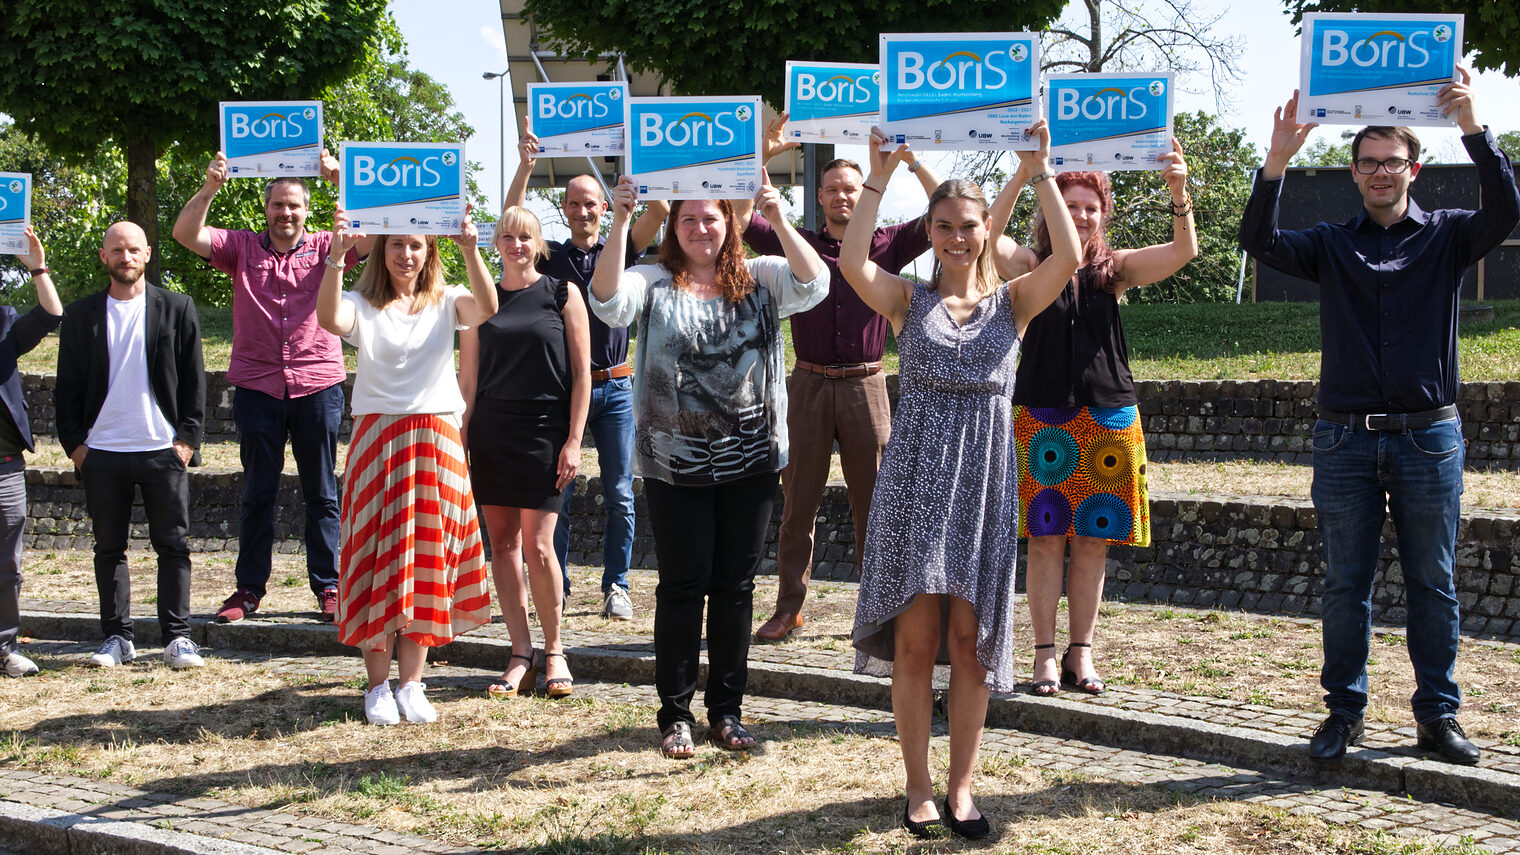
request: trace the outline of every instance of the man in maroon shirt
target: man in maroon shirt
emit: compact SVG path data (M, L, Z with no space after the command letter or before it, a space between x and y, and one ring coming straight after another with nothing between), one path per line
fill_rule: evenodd
M790 459L782 474L784 505L778 540L779 591L775 613L754 633L761 641L782 641L803 624L802 610L812 569L815 521L830 468L833 447L837 441L854 524L857 568L881 455L890 433L890 406L881 362L889 323L863 303L838 270L840 242L865 185L859 164L838 158L824 167L817 196L825 218L824 232L797 229L825 261L830 273L830 296L814 309L791 316L792 341L797 360L788 382ZM895 274L931 247L923 218L874 230L870 259ZM781 246L769 222L743 205L739 211L746 243L758 254L781 255ZM783 141L784 113L767 129L765 160L798 145ZM930 195L940 181L910 153L909 168ZM891 153L871 151L873 161Z
M342 387L346 372L339 340L316 325L315 301L332 237L331 232L305 230L311 196L302 178L275 178L264 189L266 230L258 233L209 227L205 223L213 198L229 177L226 157L219 151L207 167L205 182L180 213L172 230L175 240L232 278L234 323L233 344L227 377L234 386L233 417L239 437L244 479L235 590L218 609L219 621L238 621L257 610L271 573L275 507L288 437L295 460L306 508L305 540L309 581L323 619L332 620L336 608L339 499L335 473L336 445L345 402ZM322 151L322 176L337 185L340 170L336 159ZM372 237L345 258L350 267L367 253Z

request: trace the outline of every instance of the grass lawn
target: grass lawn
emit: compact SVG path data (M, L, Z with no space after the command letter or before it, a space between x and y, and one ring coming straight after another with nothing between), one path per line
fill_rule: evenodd
M1317 303L1261 303L1257 304L1126 305L1122 311L1134 375L1138 379L1318 379L1320 330ZM1463 381L1520 380L1520 300L1485 302L1495 306L1494 321L1464 325L1460 331L1459 362ZM204 306L200 311L207 369L227 368L232 336L231 309ZM55 372L57 339L54 334L19 362L23 371L35 373ZM888 372L897 372L896 344L889 340L885 361ZM789 324L783 325L788 365L793 363ZM350 370L354 367L354 350L344 348Z

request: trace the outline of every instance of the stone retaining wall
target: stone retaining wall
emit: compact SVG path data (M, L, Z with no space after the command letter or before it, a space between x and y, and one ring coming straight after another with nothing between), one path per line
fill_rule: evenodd
M1250 459L1306 465L1310 462L1309 441L1316 415L1317 383L1309 381L1140 381L1136 385L1149 457L1154 461L1236 459ZM1520 381L1462 384L1458 403L1467 444L1468 469L1520 470ZM237 439L232 421L232 389L222 372L208 372L208 408L205 442L233 442ZM40 437L54 434L53 383L52 375L25 375L23 382L34 432ZM895 404L898 378L888 377L889 392ZM345 418L342 434L346 439L351 423ZM352 375L344 389L351 398Z
M1297 615L1318 615L1322 588L1320 545L1313 508L1307 500L1155 494L1151 501L1153 544L1146 548L1120 547L1111 550L1106 596L1110 598ZM1463 630L1520 639L1520 512L1486 513L1465 516L1459 534L1457 556L1458 597L1464 610ZM72 470L31 469L27 474L30 504L28 548L38 550L60 548L89 549L92 544L81 488ZM235 472L195 472L191 479L191 547L198 551L235 550L241 475ZM825 491L817 532L814 578L844 580L855 578L854 534L843 484L831 484ZM572 505L571 561L575 563L600 565L602 524L600 482L579 477ZM1403 623L1403 587L1395 550L1385 545L1374 591L1375 614L1380 620ZM277 508L277 549L289 553L300 552L303 508L295 476L286 474ZM635 481L637 520L633 565L653 568L657 563L640 481ZM760 572L774 574L775 540L781 511L779 502L768 533L767 557ZM147 547L140 507L134 517L134 546ZM1391 540L1391 525L1383 534Z

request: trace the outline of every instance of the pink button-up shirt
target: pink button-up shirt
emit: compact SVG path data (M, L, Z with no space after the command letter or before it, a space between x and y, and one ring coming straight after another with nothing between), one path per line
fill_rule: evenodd
M339 339L319 327L315 313L316 300L332 238L328 231L307 232L299 244L287 253L277 253L270 246L267 233L209 228L212 249L209 264L232 277L234 330L228 377L230 383L278 398L299 397L315 393L343 381L346 376ZM344 261L349 268L358 262L357 254L351 251Z

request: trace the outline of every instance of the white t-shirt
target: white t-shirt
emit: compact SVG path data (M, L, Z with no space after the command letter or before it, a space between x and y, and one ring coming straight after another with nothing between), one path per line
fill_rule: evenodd
M100 411L85 440L87 448L118 452L154 451L173 447L174 429L155 402L149 380L145 346L145 316L146 296L145 292L123 302L107 294L107 339L109 358L108 391Z
M421 311L408 315L393 304L384 310L376 309L363 296L348 290L340 296L355 309L355 324L344 340L357 349L357 368L351 404L352 414L447 414L459 417L466 406L457 383L454 356L454 333L469 326L459 323L455 303L471 292L462 286L445 286L441 299Z

